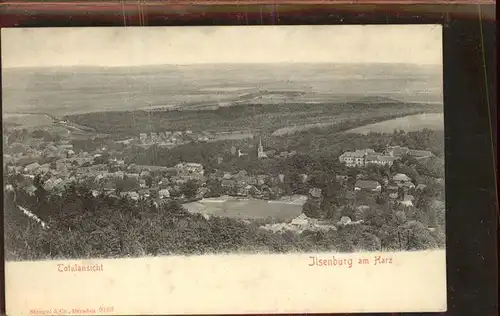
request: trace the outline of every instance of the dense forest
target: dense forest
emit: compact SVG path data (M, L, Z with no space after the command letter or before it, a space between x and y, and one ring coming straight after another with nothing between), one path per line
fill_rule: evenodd
M427 112L442 112L442 106L422 104L410 104L399 102L390 103L384 102L379 104L354 102L337 104L328 103L314 104L287 103L282 105L242 104L226 107L221 107L215 110L199 109L201 110L131 111L103 112L73 115L65 116L64 119L85 126L92 128L101 133L124 136L135 136L142 132L179 131L188 129L199 132L204 131L218 132L227 131L258 130L266 132L272 132L280 128L304 124L326 123L334 123L344 130L402 116Z
M174 201L158 206L146 201L133 202L124 198L116 199L102 195L95 198L86 187L69 187L61 196L46 195L39 189L35 196L24 196L22 192L5 192L5 247L7 260L36 260L54 258L90 258L133 257L178 254L196 254L237 252L252 253L272 253L330 251L349 252L363 250L375 251L382 250L404 251L444 247L444 228L429 232L417 214L406 213L382 206L360 215L367 222L363 225L347 226L325 232L306 231L299 235L291 232L274 233L259 228L259 221L249 224L236 219L214 217L207 219L200 215L188 213L181 205ZM47 223L48 227L42 228L40 224L24 215L18 208L19 203L31 210ZM436 216L440 227L444 227L444 212Z

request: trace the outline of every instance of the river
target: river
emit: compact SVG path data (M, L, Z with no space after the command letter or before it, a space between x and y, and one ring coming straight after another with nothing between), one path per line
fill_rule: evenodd
M403 130L407 132L421 130L426 128L428 129L442 131L444 130L444 117L443 113L425 113L423 114L411 115L366 125L346 131L345 133L354 133L367 134L371 132L382 133L390 133L396 130Z

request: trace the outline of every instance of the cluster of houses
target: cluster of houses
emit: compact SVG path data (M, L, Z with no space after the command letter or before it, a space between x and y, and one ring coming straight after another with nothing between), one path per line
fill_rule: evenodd
M187 143L194 141L203 142L210 142L218 140L219 138L224 139L228 137L227 133L214 134L207 131L194 132L190 130L183 131L169 131L161 132L139 133L139 143L146 146L156 144L162 146L175 146ZM132 139L127 141L130 142L135 139Z
M322 220L309 217L304 213L302 213L289 222L285 222L262 225L261 228L274 232L292 231L299 234L307 230L310 231L322 231L337 230L337 227L356 225L362 224L364 220L360 219L353 222L350 217L342 216L338 222L334 223L328 220ZM322 199L322 190L318 188L311 188L307 197L306 200L319 205Z
M36 191L34 180L36 176L40 177L43 187L47 191L60 194L67 186L73 183L85 183L93 190L93 194L96 195L103 191L111 195L121 191L120 183L127 182L126 191L119 193L135 199L143 197L157 196L161 198L169 197L171 191L179 190L181 185L192 179L203 182L204 170L203 165L196 163L180 163L172 167L139 165L131 164L127 165L124 160L110 156L107 147L100 148L90 153L79 150L76 154L71 143L66 140L55 142L48 142L38 139L30 139L23 143L13 143L4 147L4 165L8 172L18 175L18 187L24 190L28 194L33 195ZM200 194L205 191L201 189Z
M28 194L34 194L36 188L33 182L34 178L39 175L46 190L56 193L60 193L69 185L73 183L84 183L91 188L94 195L104 192L110 196L116 195L127 196L135 200L155 196L159 198L167 198L180 192L181 186L191 180L195 180L199 187L196 197L202 197L210 193L210 189L206 187L206 180L213 179L220 181L223 190L237 196L251 196L259 198L268 198L282 193L278 187L272 184L284 183L284 175L264 175L250 176L243 170L235 174L220 171L206 176L203 166L198 163L180 163L173 167L126 164L124 160L117 158L115 154L105 146L89 153L81 150L74 150L73 146L68 140L63 140L56 143L35 140L36 143L11 144L4 153L4 161L7 165L8 170L21 175L23 179L19 187L24 189ZM129 183L122 188L120 184L125 182ZM305 182L307 177L303 174Z
M410 177L405 174L399 173L389 179L385 178L382 183L374 180L363 179L363 175L358 175L357 179L354 185L352 197L356 197L356 192L361 192L372 193L378 195L382 193L386 194L392 201L406 207L414 207L415 198L412 193L424 190L427 186L423 184L415 185ZM261 228L275 232L284 231L291 231L299 234L306 230L311 231L322 231L335 230L339 227L345 226L358 225L363 223L362 219L353 220L349 217L343 215L338 222L334 223L328 221L311 218L303 213L288 222L262 225ZM320 204L322 197L322 190L317 188L311 188L309 191L308 200ZM345 184L348 176L337 176L337 181ZM359 205L358 209L370 208L365 205Z
M253 176L249 175L244 169L234 174L229 172L217 171L208 177L212 180L220 180L221 187L226 192L232 195L239 196L252 196L258 198L269 198L273 193L279 195L282 193L277 187L273 186L284 181L284 175L279 175L276 177L264 174Z
M56 160L44 164L24 158L37 159L32 153L5 154L4 161L16 162L7 168L23 175L26 180L24 185L26 192L33 194L36 189L32 182L36 175L42 176L44 188L48 191L62 191L68 184L76 182L89 184L95 195L103 191L113 194L120 190L119 195L127 196L135 200L155 196L161 199L171 197L172 193L180 192L181 186L191 180L195 180L199 186L196 196L200 198L210 193L210 189L206 187L207 180L216 180L220 181L223 192L235 196L251 196L257 198L270 199L274 196L280 196L284 193L278 184L285 182L285 174L271 175L249 175L244 169L234 174L228 172L218 171L206 176L203 166L198 163L180 163L173 167L136 165L134 164L126 165L124 160L109 158L106 162L95 163L95 159L102 157L103 148L90 154L86 152L74 153L72 145L67 142L63 141L58 144L46 144L45 155L49 152ZM397 174L391 179L385 179L383 183L367 179L359 178L354 185L353 191L382 192L382 187L391 199L401 198L400 190L407 193L414 189L422 189L423 184L416 187L408 176L401 174ZM388 148L394 156L388 156L393 159L412 151L395 146ZM412 205L412 197L409 193L405 195L400 202L406 205ZM345 184L347 176L337 175L337 181ZM365 149L362 158L366 159L373 151ZM303 184L308 181L308 175L300 174ZM126 180L129 184L123 190L119 184ZM261 143L259 143L258 155L263 152ZM420 157L427 157L419 151ZM312 191L311 196L318 194Z
M198 163L183 162L171 167L129 164L113 155L109 155L110 151L105 147L94 150L90 153L81 150L76 151L68 139L54 142L46 142L39 140L28 140L26 144L16 143L9 144L7 150L4 149L4 161L9 171L20 175L23 179L18 187L22 188L31 196L37 191L33 181L37 175L41 177L44 189L51 192L62 192L70 183L84 183L90 186L92 193L96 196L104 192L109 196L121 196L136 200L143 198L162 200L183 197L181 190L183 184L193 180L197 183L196 199L210 196L211 190L207 184L209 180L218 180L222 189L222 194L245 197L249 196L268 200L284 194L280 184L285 182L285 174L270 175L266 174L250 175L244 170L234 173L217 171L206 175L203 165ZM391 179L387 178L380 182L364 178L360 175L350 190L357 192L385 193L392 200L406 206L413 206L414 201L413 192L426 188L423 184L415 185L406 174L396 174ZM395 161L407 155L419 160L433 157L430 151L416 150L398 146L388 146L383 153L376 153L372 148L343 153L338 159L349 167L363 167L371 164L391 166ZM335 225L309 218L305 214L301 214L290 222L263 226L271 231L288 230L299 232L306 230L325 230L334 229L340 225L357 225L360 221L352 221L348 218L343 218ZM183 137L198 137L190 131L185 132L143 133L139 135L140 142L145 145L157 142L170 142L183 141ZM265 150L260 140L257 150L257 158L264 159L277 156L284 157L295 155L295 151L278 153ZM322 193L318 188L310 188L309 200L320 201ZM348 179L346 175L336 175L337 182L345 185ZM308 175L300 174L303 183L308 183ZM232 149L233 154L246 155L239 150Z
M363 149L352 151L348 151L339 156L339 161L343 163L348 167L365 167L370 165L387 166L392 166L395 161L400 159L404 156L409 156L419 160L429 158L433 156L432 151L409 149L408 147L394 146L388 146L383 153L378 153L371 149Z
M290 157L296 155L297 151L294 150L290 151L285 151L277 152L279 151L273 149L265 150L261 140L259 140L259 143L257 149L257 158L260 159L284 158ZM246 152L240 148L237 148L233 146L230 151L233 156L244 157L248 156L248 152Z
M378 153L371 149L362 149L351 152L345 152L339 157L339 161L343 163L348 167L366 167L370 165L387 166L392 166L394 162L405 156L411 157L417 160L427 159L433 157L432 152L424 150L417 150L406 147L398 146L387 146L383 153ZM415 185L407 175L399 173L395 175L390 179L384 179L383 183L369 179L363 179L361 175L357 177L354 187L354 191L374 192L378 193L385 191L390 199L394 200L399 199L398 203L407 206L413 206L414 197L409 193L414 190L423 190L426 186L422 184Z
M384 179L384 183L379 183L378 181L372 180L359 179L355 182L354 187L354 191L357 192L363 191L366 192L379 193L383 190L387 193L388 197L393 200L400 198L399 203L405 206L413 206L414 197L410 193L415 190L420 191L426 188L426 185L422 184L418 184L416 187L411 178L404 174L398 173L390 179Z
M80 165L93 163L94 157L85 152L76 154L71 143L66 140L55 142L47 142L37 139L31 139L24 143L12 143L4 147L4 164L9 172L15 173L21 175L24 180L20 185L24 185L27 192L32 193L36 190L32 183L36 175L43 176L46 181L46 185L47 189L62 189L67 184L77 179L70 171Z
M171 145L181 144L187 142L185 141L190 140L195 136L191 130L187 130L185 131L176 131L172 132L170 131L160 132L140 133L139 138L140 142L144 145L160 144ZM202 135L198 137L203 137Z
M278 232L291 231L299 234L306 230L311 231L322 231L337 230L337 227L330 222L326 221L323 221L309 217L303 213L302 213L289 222L282 223L268 224L261 226L261 228L274 232Z

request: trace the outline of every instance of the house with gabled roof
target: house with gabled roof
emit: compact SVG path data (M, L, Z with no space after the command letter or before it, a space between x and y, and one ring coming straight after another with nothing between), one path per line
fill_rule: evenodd
M379 182L372 180L357 180L355 184L354 189L356 191L365 191L380 192L381 190L381 186Z
M223 179L221 182L221 186L227 188L231 187L235 187L237 184L238 183L234 180L230 179Z
M399 186L403 185L404 183L412 181L411 180L411 178L405 174L401 173L398 173L392 177L392 180Z
M401 173L397 173L399 174L394 175L392 179L397 182L403 182L410 181L411 179L410 177L405 174Z
M307 226L309 224L309 220L311 220L303 213L300 214L300 215L296 217L291 221L291 225L301 227Z
M397 192L393 192L388 194L389 198L393 199L397 199L398 195L398 194Z
M411 182L407 182L405 183L401 186L405 192L411 190L415 189L415 185Z
M407 154L409 150L408 147L394 146L387 146L386 151L385 149L384 154L389 155L395 157L401 157Z
M27 172L33 172L37 170L40 166L41 165L37 162L36 162L29 164L25 166L24 171Z
M46 180L43 185L43 187L46 191L50 191L54 188L56 184L55 182L55 178L51 178L51 179Z
M170 196L170 191L167 189L162 189L158 191L158 196L160 199L169 198Z
M31 185L29 185L25 187L24 186L24 190L27 194L32 196L36 194L35 193L37 189L32 183Z
M414 201L414 197L411 195L405 195L401 201L399 202L400 204L408 207L413 206L414 206L413 201Z
M431 151L425 150L419 150L411 149L408 151L408 155L418 160L420 160L433 157L434 156Z
M427 186L424 184L419 184L416 186L416 190L424 190Z
M322 190L318 188L312 188L309 190L309 194L311 197L316 199L321 198L322 194Z
M129 191L127 192L121 192L120 195L122 197L127 197L132 199L133 200L139 200L140 197L138 193L134 191Z

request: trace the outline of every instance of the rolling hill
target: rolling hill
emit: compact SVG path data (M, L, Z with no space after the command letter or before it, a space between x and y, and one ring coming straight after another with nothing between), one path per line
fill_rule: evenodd
M127 136L136 135L141 132L186 130L220 132L233 132L237 131L275 133L277 130L279 135L311 128L333 125L345 130L368 124L404 116L429 112L442 112L442 106L438 105L399 103L364 104L359 103L355 106L348 103L336 103L331 102L311 105L298 103L275 105L251 104L241 104L229 107L223 107L212 110L205 109L157 111L134 111L102 112L65 116L64 119L81 125L90 127L101 133Z

